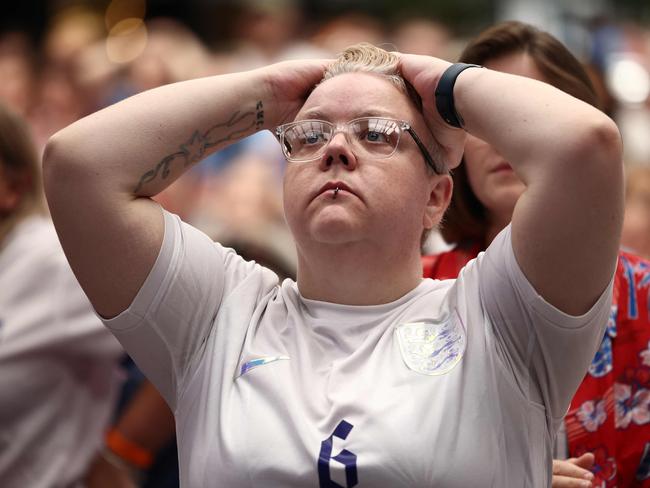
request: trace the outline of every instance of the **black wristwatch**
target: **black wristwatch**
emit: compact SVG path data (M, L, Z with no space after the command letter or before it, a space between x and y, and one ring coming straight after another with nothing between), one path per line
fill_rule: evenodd
M445 70L440 79L435 90L435 97L436 107L441 117L450 125L457 128L462 128L464 123L462 119L455 109L453 91L456 80L460 73L466 69L471 68L482 68L482 66L474 64L459 63L455 63Z

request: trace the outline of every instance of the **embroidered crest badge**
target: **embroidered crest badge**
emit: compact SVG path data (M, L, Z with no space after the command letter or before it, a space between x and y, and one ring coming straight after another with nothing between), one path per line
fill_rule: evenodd
M408 368L419 373L429 375L442 375L448 373L459 363L463 356L466 348L466 332L459 315L455 312L440 322L433 321L406 323L397 326L395 330L403 360Z

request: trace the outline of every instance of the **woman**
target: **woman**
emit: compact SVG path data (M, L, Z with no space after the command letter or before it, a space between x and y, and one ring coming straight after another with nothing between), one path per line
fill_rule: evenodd
M148 91L92 115L63 130L48 142L44 163L48 201L70 261L98 313L161 392L176 414L181 480L184 486L410 486L543 486L549 482L552 435L598 345L607 313L622 213L621 141L614 122L592 107L542 83L485 69L460 67L432 57L390 53L366 44L347 49L336 61L290 61L252 71L189 81ZM271 272L244 260L159 208L151 199L201 156L264 127L275 131L289 161L284 178L284 208L298 253L297 281L279 282ZM456 126L461 119L467 131L491 142L512 159L529 186L514 222L456 282L421 279L420 242L423 234L438 225L451 196L451 179L445 170L459 164L466 132ZM575 233L592 241L601 236L600 245L581 249ZM566 216L582 225L567 225ZM464 454L471 452L472 470Z
M600 348L574 398L566 418L570 463L558 461L554 463L554 487L579 486L570 479L590 477L586 468L591 468L595 475L592 486L650 486L650 443L650 401L649 382L643 379L650 371L650 328L647 311L649 263L632 254L621 252L614 284L614 296L609 323ZM442 233L447 242L457 244L456 248L447 253L423 258L425 276L435 278L454 278L467 262L487 247L518 210L517 202L527 188L513 169L517 166L488 143L469 135L462 165L454 173L454 194ZM560 42L548 34L528 25L516 22L507 22L486 30L467 46L461 56L461 61L483 64L490 68L543 81L595 106L596 96L588 77L581 65ZM561 444L566 443L562 433Z
M101 439L116 399L118 386L118 363L123 354L122 348L97 318L68 265L51 222L45 211L42 195L39 160L25 120L0 103L0 392L0 477L2 488L43 487L72 487L81 480Z

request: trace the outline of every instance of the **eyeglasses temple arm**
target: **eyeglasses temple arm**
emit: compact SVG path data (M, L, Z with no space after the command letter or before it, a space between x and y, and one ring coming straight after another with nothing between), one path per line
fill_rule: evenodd
M436 164L433 160L429 152L416 133L410 126L407 126L406 129L411 136L422 153L424 157L426 162L433 170L437 174L443 174L443 172L438 168Z

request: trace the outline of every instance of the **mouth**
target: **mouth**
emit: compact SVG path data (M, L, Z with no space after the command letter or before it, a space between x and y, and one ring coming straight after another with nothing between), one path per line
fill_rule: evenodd
M349 193L360 198L358 194L353 191L347 184L341 181L330 181L323 185L317 192L314 196L315 198L323 194L331 194L332 198L335 199L340 195L345 193Z
M496 173L500 172L513 171L513 170L510 164L504 161L491 170L491 173Z

